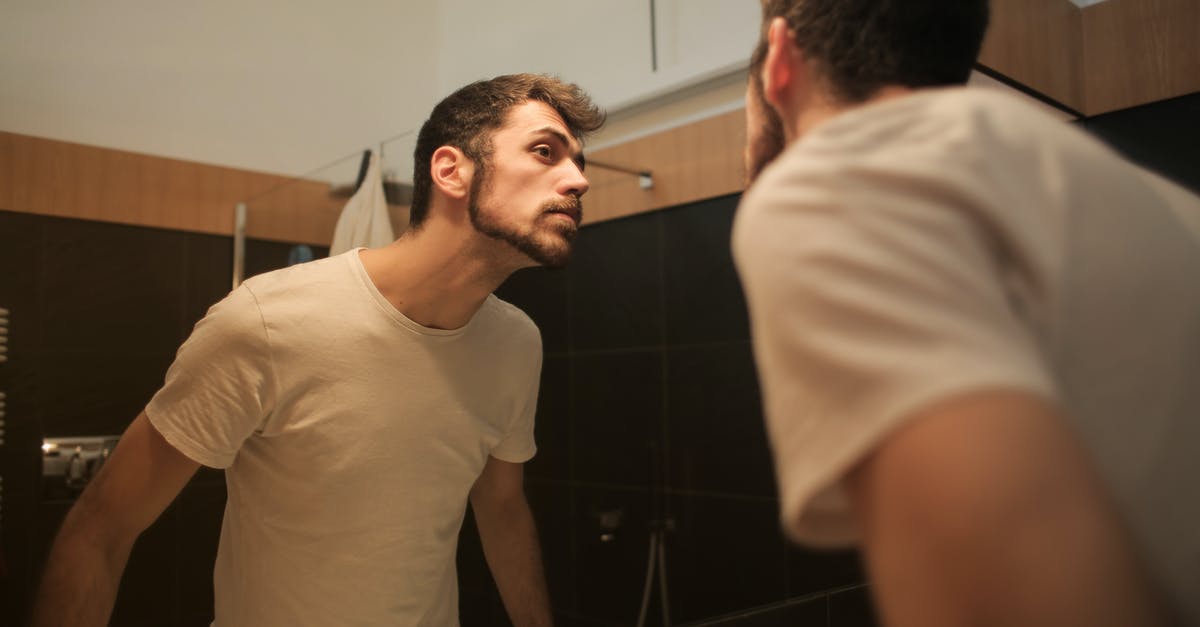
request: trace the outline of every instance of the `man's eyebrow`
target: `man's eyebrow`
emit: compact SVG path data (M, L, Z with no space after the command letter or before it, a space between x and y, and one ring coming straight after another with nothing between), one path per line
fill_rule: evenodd
M539 135L548 134L558 139L564 147L569 150L572 144L568 136L555 127L547 126L538 129L532 132L533 135ZM572 160L577 164L581 171L585 169L586 161L582 151L572 154Z

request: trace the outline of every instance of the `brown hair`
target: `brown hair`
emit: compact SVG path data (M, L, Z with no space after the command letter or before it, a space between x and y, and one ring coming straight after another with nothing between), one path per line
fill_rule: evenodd
M775 17L784 17L797 46L816 63L821 75L837 100L847 103L862 103L886 85L920 87L966 83L980 50L989 19L988 0L762 0L764 28ZM765 56L765 44L761 39L750 69L756 74Z
M409 229L417 229L427 216L432 192L431 162L434 152L444 145L458 148L477 165L481 177L491 156L493 132L502 127L511 109L528 101L540 101L555 109L563 119L571 133L579 140L603 126L605 115L579 86L545 75L523 73L501 76L488 80L474 82L454 92L435 106L429 118L421 127L414 152L414 184Z

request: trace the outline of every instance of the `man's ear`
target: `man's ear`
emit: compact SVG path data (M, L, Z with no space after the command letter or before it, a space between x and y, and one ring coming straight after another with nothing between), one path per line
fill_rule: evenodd
M768 48L762 69L762 80L765 100L778 111L783 109L785 101L789 98L789 91L793 89L796 81L804 70L801 55L789 32L786 20L782 17L776 17L771 20L766 33Z
M471 182L474 172L474 163L460 149L450 146L440 146L432 156L430 166L433 185L444 194L450 198L459 199L465 198L469 192Z

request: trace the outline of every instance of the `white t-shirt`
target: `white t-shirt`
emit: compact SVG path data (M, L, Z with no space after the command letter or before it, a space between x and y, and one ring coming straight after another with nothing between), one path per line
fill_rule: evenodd
M376 290L354 250L340 255L251 278L210 310L181 348L163 386L146 409L150 421L174 447L202 465L226 469L228 495L215 570L215 624L219 626L457 625L455 550L469 491L490 456L516 464L534 455L533 426L542 353L539 332L525 313L491 295L466 326L452 331L426 328L405 317Z
M780 486L784 526L796 540L829 545L853 543L858 537L841 483L843 475L914 411L960 393L992 387L1025 391L1061 403L1104 477L1149 563L1192 623L1200 624L1200 305L1200 200L1173 184L1133 166L1090 136L1011 97L989 90L957 88L925 91L855 109L825 122L786 150L748 191L735 220L733 248L751 312L753 341Z

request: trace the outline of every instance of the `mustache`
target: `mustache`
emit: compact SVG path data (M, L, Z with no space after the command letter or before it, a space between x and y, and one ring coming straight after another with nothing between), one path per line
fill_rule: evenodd
M577 224L581 221L583 208L581 200L577 197L573 196L566 199L548 201L542 205L542 213L554 213L558 212L565 213L573 217Z

